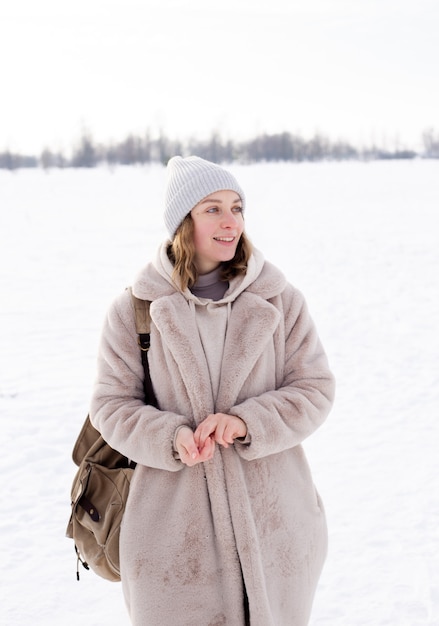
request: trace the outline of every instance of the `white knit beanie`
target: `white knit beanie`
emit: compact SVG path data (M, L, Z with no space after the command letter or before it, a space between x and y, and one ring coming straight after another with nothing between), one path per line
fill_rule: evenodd
M240 196L244 210L245 204L245 194L233 175L218 165L195 156L186 157L176 156L169 160L167 167L167 181L165 193L165 208L164 221L172 240L178 227L189 212L202 200L216 191L227 190L235 191Z

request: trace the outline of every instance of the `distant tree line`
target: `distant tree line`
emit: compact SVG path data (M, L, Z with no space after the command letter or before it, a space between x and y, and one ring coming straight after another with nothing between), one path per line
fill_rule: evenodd
M422 135L423 152L396 147L392 150L373 145L367 148L357 148L347 142L329 140L324 134L317 134L310 139L286 132L275 134L262 134L250 140L236 142L222 139L218 133L214 133L207 140L191 139L184 141L171 139L162 134L154 139L148 131L142 137L131 134L119 142L106 145L95 142L90 132L84 131L69 157L60 152L45 148L39 156L33 156L17 154L7 150L0 153L0 168L12 170L20 168L91 168L105 164L109 166L126 165L141 165L153 163L166 163L170 157L176 154L186 155L194 154L214 162L240 162L244 163L267 162L305 162L355 160L399 159L428 158L439 158L439 133L433 129L426 129Z

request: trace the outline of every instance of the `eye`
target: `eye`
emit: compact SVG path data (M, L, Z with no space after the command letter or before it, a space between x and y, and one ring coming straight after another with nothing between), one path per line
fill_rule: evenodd
M218 207L214 206L213 207L209 207L206 212L209 213L213 213L211 214L218 212Z
M232 211L236 213L242 213L243 211L243 207L241 206L235 206L237 207L233 207Z

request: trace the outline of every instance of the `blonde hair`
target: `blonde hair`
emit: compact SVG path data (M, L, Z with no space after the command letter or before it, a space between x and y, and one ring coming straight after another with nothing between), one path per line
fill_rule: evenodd
M193 286L196 282L198 277L198 272L195 264L194 225L190 212L180 224L171 243L168 248L168 255L174 266L173 277L174 281L179 284L182 291ZM252 253L252 245L243 231L238 243L234 257L229 261L222 263L221 270L221 281L227 281L236 276L246 273L249 259Z

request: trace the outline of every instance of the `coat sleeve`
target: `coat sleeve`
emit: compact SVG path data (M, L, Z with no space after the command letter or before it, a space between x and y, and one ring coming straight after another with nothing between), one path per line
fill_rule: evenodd
M188 423L188 419L183 416L160 410L144 402L143 381L144 377L140 351L137 341L134 310L129 293L127 290L110 307L103 328L98 355L97 376L91 400L90 417L93 424L112 447L136 462L147 466L170 471L179 471L184 465L174 456L173 445L174 433L178 427Z
M230 409L230 413L239 416L247 425L248 435L243 443L235 441L235 448L240 456L248 460L252 460L281 452L299 444L314 432L325 420L332 406L335 389L335 381L329 367L327 358L302 294L297 289L288 290L283 299L283 312L285 328L284 338L284 374L282 384L276 389L248 399ZM276 359L283 351L278 347Z

